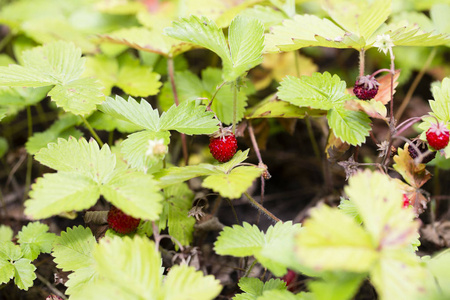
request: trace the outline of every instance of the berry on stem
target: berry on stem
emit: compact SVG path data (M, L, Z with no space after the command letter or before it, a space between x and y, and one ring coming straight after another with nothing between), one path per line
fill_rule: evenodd
M449 141L449 135L450 137L449 131L444 122L438 122L436 123L432 123L430 127L426 133L426 138L429 145L436 150L440 150L444 148L448 145Z
M211 135L210 140L209 146L210 152L215 159L222 163L229 161L233 157L237 150L237 141L234 134L232 133L230 127L226 128L221 128L215 133Z
M427 163L434 159L436 155L436 152L432 152L428 150L428 147L426 143L418 139L411 141L411 143L415 146L417 147L415 148L411 145L408 145L408 150L409 154L412 159L416 159L419 155L419 154L416 150L416 148L419 150L420 154L423 154L427 153L428 151L428 154L422 157L422 159L420 163Z
M130 233L136 230L140 222L140 219L133 218L114 206L111 207L108 213L107 221L110 228L119 233L124 234Z
M406 208L410 206L411 205L411 201L410 200L405 193L404 195L403 193L403 208Z
M364 75L366 76L362 76L358 77L354 87L353 91L356 97L361 100L367 100L371 99L375 97L377 93L379 88L379 84L375 78L370 75Z

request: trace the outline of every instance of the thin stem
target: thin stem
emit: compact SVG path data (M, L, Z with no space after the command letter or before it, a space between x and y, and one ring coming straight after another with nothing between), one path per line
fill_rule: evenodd
M359 53L359 76L364 76L365 68L365 50L363 49L361 49Z
M402 133L409 128L414 124L422 120L422 118L420 117L414 117L409 119L408 119L403 122L397 126L395 130L395 134L398 135Z
M249 122L248 126L248 130L252 144L256 154L259 163L263 163L259 148L256 140L252 124Z
M314 153L318 161L322 160L321 159L320 151L316 140L314 134L311 123L310 116L307 115L304 119L306 124L309 137L310 140L313 148Z
M238 89L237 87L238 81L236 80L233 86L233 116L232 131L234 135L235 133L236 128L237 110L237 95Z
M394 62L395 58L391 47L389 50L391 62L390 67L391 72L390 89L390 103L389 122L389 126L390 132L388 148L387 152L382 162L383 166L388 164L391 153L391 149L393 141L393 136L395 132L395 122L393 110L394 110L394 101L393 97L394 93L394 82L395 70L395 66Z
M379 73L384 72L392 73L393 72L389 69L380 69L376 71L369 76L372 77L372 78L379 74Z
M213 95L210 101L207 106L207 110L210 110L210 108L218 92L227 82L225 80L224 82L220 84L221 85L217 87L216 90Z
M232 210L232 212L236 220L237 224L239 224L239 219L236 212L234 207L230 199L228 198L226 198L228 203L230 206Z
M113 145L114 137L114 130L111 130L109 133L108 139L108 143L109 145Z
M100 146L101 147L103 147L104 143L101 140L97 134L91 126L84 116L81 116L81 118L83 121L85 125L88 129L97 142Z
M418 85L432 61L437 51L435 47L430 53L425 63L419 73L415 78L408 91L404 99L395 116L395 118L399 120L403 114L412 97L412 96Z
M254 266L256 265L257 261L256 259L255 259L250 266L246 271L244 275L244 277L248 277Z
M49 288L52 292L53 293L59 297L65 300L68 298L60 291L55 287L45 278L37 272L35 272L37 278Z
M168 72L169 80L171 84L172 91L174 98L175 105L178 106L179 104L179 100L176 87L174 76L174 64L173 57L169 56L167 60L168 66L167 64L168 70ZM189 159L187 144L186 138L185 134L181 133L181 137L183 154L184 159L186 167L188 165Z
M25 201L28 195L30 188L31 183L32 167L33 157L29 154L27 154L27 168L26 175L25 188L23 196L23 201ZM33 124L31 111L31 107L27 106L26 110L27 112L28 132L28 138L32 137L33 131Z
M248 192L246 192L244 193L251 203L257 208L264 213L271 219L275 222L280 222L282 221L265 208L248 194Z
M6 45L10 42L13 37L13 33L10 31L0 42L0 53Z

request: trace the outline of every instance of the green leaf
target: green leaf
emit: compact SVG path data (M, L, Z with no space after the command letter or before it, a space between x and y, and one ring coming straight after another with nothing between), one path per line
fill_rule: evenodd
M0 242L7 241L11 241L13 237L13 232L11 228L9 226L1 224L0 227Z
M160 216L160 224L163 219L165 224L160 225L160 229L165 229L166 221L169 229L169 234L178 240L183 245L190 245L193 239L194 226L196 222L195 218L189 215L189 211L192 207L192 202L194 198L194 194L185 183L173 185L166 188L164 191L165 200L164 205L165 209L162 211L167 211L167 217Z
M100 184L107 183L110 179L112 173L116 165L116 159L115 155L111 153L110 147L106 144L100 149L98 144L93 138L88 142L83 138L78 140L70 136L68 140L62 139L58 139L58 144L52 143L48 144L47 148L43 148L35 155L35 159L42 164L58 171L70 172L74 172L85 176Z
M146 97L157 94L162 83L159 81L160 75L152 71L149 67L140 65L139 60L135 59L128 55L122 58L120 62L120 70L118 74L117 81L117 86L123 90L126 93L132 96L137 96Z
M215 174L221 174L221 171L214 166L210 164L199 164L199 165L180 167L173 167L162 170L154 174L155 178L159 181L160 186L164 188L171 185L180 183L195 177L210 175Z
M219 119L225 124L232 124L233 120L233 104L234 98L233 85L232 83L224 85L221 89L217 91L217 88L223 83L221 70L216 68L207 68L202 71L202 76L204 89L206 93L202 96L209 98L203 102L206 106L214 94L216 95L211 106L212 111L214 111ZM247 96L248 90L251 90L249 83L246 83L249 87L240 87L237 93L236 114L236 122L241 121L244 115L247 104Z
M287 17L280 11L268 6L255 5L253 7L246 9L240 13L240 15L251 18L255 18L264 24L265 29L269 29L274 26L281 24L284 19Z
M233 199L240 198L243 193L250 187L254 180L260 176L263 170L255 166L241 166L233 169L230 173L224 174L211 175L204 179L202 186L206 188L209 188L218 193L223 197Z
M264 233L260 231L256 225L251 225L245 222L244 221L243 226L235 225L232 227L226 227L221 231L219 236L214 244L214 249L217 254L222 255L230 255L240 257L252 256L260 250L266 242Z
M83 74L88 77L94 77L98 79L101 83L104 88L103 93L110 96L112 87L116 84L117 80L117 75L119 71L119 65L116 58L112 58L107 56L103 54L92 56L86 56L86 68Z
M100 195L98 184L85 175L71 172L62 172L55 173L46 173L44 177L38 178L36 182L32 186L32 190L30 193L30 199L25 202L25 213L35 219L40 219L47 218L65 212L69 212L73 210L77 211L89 208L95 204Z
M433 31L429 32L425 32L415 24L411 24L405 25L403 22L399 24L390 24L386 29L384 34L388 34L393 42L395 46L437 46L447 44L450 42L450 34L437 34Z
M308 288L314 295L316 300L342 300L353 299L359 288L365 276L363 275L351 273L337 273L339 274L328 276L323 280L315 280L308 283Z
M171 28L165 28L164 32L171 37L197 45L208 49L216 53L222 60L224 68L230 70L233 64L225 37L222 30L211 20L204 16L200 17L192 15L188 18L182 18L178 21L174 21Z
M162 203L163 198L159 191L159 187L151 175L148 175L141 172L133 171L127 171L125 172L117 172L109 183L101 187L101 191L106 200L110 202L127 214L136 218L139 218L147 220L157 220L162 210Z
M205 300L213 299L219 295L222 289L219 280L216 279L211 275L205 277L201 271L197 271L192 267L184 265L180 266L176 265L171 268L164 282L161 299L168 300L188 299Z
M319 46L337 48L352 48L359 50L365 46L365 41L354 34L347 33L342 29L331 21L325 18L321 20L318 16L306 15L295 15L293 19L284 20L282 25L276 26L272 29L270 34L266 35L265 44L265 51L271 52L288 51L296 50L304 47Z
M372 241L371 236L350 217L335 209L323 205L311 211L311 218L304 222L302 231L297 235L295 251L300 263L314 270L327 271L335 271L340 270L359 273L364 273L369 271L378 258L378 254L376 251L376 246Z
M27 106L33 105L37 103L46 97L51 87L26 88L22 87L0 87L0 105L5 106L12 106L18 109L22 109Z
M224 80L231 81L244 74L244 73L262 62L262 52L264 45L264 26L258 19L241 16L236 16L230 24L228 37L229 41L232 65L224 64ZM250 44L249 41L253 41Z
M64 271L76 271L82 269L91 267L93 264L93 253L96 242L95 238L89 228L86 228L80 225L72 228L67 228L65 232L63 230L60 236L55 239L52 255L57 266Z
M1 137L0 138L0 158L2 158L8 151L9 146L7 140L5 138ZM0 121L1 119L1 111L0 113ZM1 229L1 224L0 227ZM0 235L1 236L1 233ZM0 239L1 241L1 238Z
M371 122L367 114L363 112L358 111L354 111L348 110L344 108L337 108L329 111L327 115L328 122L329 126L333 129L334 135L342 140L342 141L352 145L360 145L365 142L366 138L370 134L371 128L370 124Z
M56 104L58 107L62 107L66 112L70 112L79 115L88 115L97 108L97 105L102 103L104 99L104 94L100 91L102 87L100 83L91 78L81 78L69 82L63 85L56 85L48 94Z
M246 293L236 294L233 298L233 300L257 300L259 296L262 296L265 291L278 290L282 291L286 290L286 283L279 279L273 279L273 278L268 281L264 283L257 278L246 277L242 277L239 281L238 285L239 285L240 289Z
M283 223L279 222L274 226L269 227L266 234L262 233L255 225L252 226L244 222L243 226L234 225L233 227L225 227L218 238L213 247L218 255L230 255L238 257L244 257L253 255L263 266L268 268L276 276L282 276L287 272L286 265L277 261L273 260L266 254L270 253L269 249L273 249L272 246L277 245L285 239L293 239L294 235L300 233L300 224L293 225L291 221Z
M34 133L32 137L30 137L25 145L28 153L33 154L37 152L41 149L47 147L48 143L56 143L58 138L68 139L71 136L78 138L82 136L82 132L77 130L72 127L77 125L81 122L80 118L74 115L70 114L64 114L47 129L43 132Z
M140 170L147 170L163 160L168 149L168 145L170 142L170 133L166 131L155 132L146 130L129 135L121 144L121 154L122 152L129 166ZM164 153L154 153L154 147L162 147L163 144L166 150Z
M232 158L227 162L220 164L214 165L215 168L223 172L224 173L230 173L232 169L236 167L248 158L248 156L250 149L248 149L244 151L238 150Z
M158 251L153 242L144 237L135 236L133 240L128 237L122 238L118 237L102 239L96 248L94 254L96 269L99 274L104 280L113 284L119 289L124 291L134 297L129 299L156 299L162 282L161 269L161 259Z
M281 83L277 94L280 99L300 107L308 107L315 109L328 110L337 107L341 107L348 97L345 93L346 84L336 75L331 76L327 71L322 74L320 73L315 73L311 76L303 76L300 78L292 76L285 77Z
M334 21L347 31L355 34L366 39L367 40L377 30L380 25L384 23L391 13L391 0L360 1L342 0L333 0L329 1L322 1L322 7L331 17Z
M268 290L270 291L265 291L262 296L258 297L257 300L271 300L275 299L292 300L311 300L315 298L309 298L308 294L304 293L294 294L287 290Z
M349 185L344 189L349 198L355 205L363 223L364 228L370 233L372 242L375 247L385 249L401 249L411 244L416 237L419 224L414 219L414 213L412 209L404 209L402 204L403 202L403 192L398 187L397 183L388 176L380 173L368 171L360 172L349 179Z
M59 41L40 46L24 52L22 57L24 66L12 65L8 67L0 67L0 79L1 85L12 86L19 86L36 87L56 85L49 93L55 103L65 110L79 115L88 114L99 104L104 100L103 95L100 91L101 85L91 78L80 78L84 70L84 58L81 57L81 50L70 43Z
M68 279L64 284L67 288L65 294L69 295L73 295L80 291L84 289L96 279L97 273L94 268L93 264L90 266L78 269L74 272L68 275Z
M121 120L122 119L115 118L100 111L95 111L87 120L92 127L97 130L113 131L116 130L123 133L130 133L138 131L143 129L142 127L131 123L130 122Z
M374 285L380 300L397 299L416 299L426 294L426 274L425 269L421 266L418 258L415 254L405 251L399 250L391 251L383 251L383 255L370 274L372 284Z
M434 278L434 279L438 285L439 289L443 292L444 295L450 295L450 275L448 271L448 267L450 264L450 249L447 249L440 252L432 258L426 262L427 269L430 271Z
M169 110L161 115L160 128L162 130L175 130L179 132L192 135L193 134L210 134L218 130L218 121L214 117L214 112L206 111L205 106L195 104L195 101L183 101L179 106L172 106Z
M8 240L9 241L1 241L0 244L0 283L5 283L9 282L9 280L13 278L15 270L13 265L12 265L11 261L19 259L21 255L20 247L16 245L12 242Z
M341 211L345 214L349 216L354 218L357 223L361 224L362 222L361 218L359 215L358 210L354 202L351 201L343 198L342 197L339 205L340 206L338 206L340 210Z
M308 107L300 107L291 104L285 101L279 100L270 95L269 97L247 110L246 115L246 119L265 118L297 118L302 119L308 116L316 117L321 116L326 114L326 111L320 110L312 109Z
M103 102L99 109L106 114L111 115L112 117L121 119L142 127L143 128L153 131L159 131L159 115L158 111L151 106L148 102L143 99L139 103L134 99L130 96L127 101L121 97L116 95L115 99L107 97L105 102Z
M40 253L50 253L52 249L52 244L55 238L55 233L48 233L49 228L47 225L37 222L33 222L22 228L22 230L18 234L18 243L19 243L23 253L23 257L32 260L36 259Z
M440 121L446 122L450 121L450 77L445 77L442 81L441 85L436 85L432 87L432 92L434 100L429 100L429 104L433 112L432 115L436 116Z
M17 260L12 264L15 270L14 271L14 283L20 288L18 289L26 290L26 291L31 287L33 286L33 282L36 278L36 274L33 272L37 269L36 268L32 263L31 265L31 260L23 258Z

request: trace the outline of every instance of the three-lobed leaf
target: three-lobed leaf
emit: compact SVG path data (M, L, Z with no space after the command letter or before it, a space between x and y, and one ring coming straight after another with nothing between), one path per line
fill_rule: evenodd
M37 222L33 222L23 227L21 231L18 234L18 243L19 243L23 253L23 257L32 260L36 259L40 253L50 253L52 249L52 245L55 238L55 234L48 232L49 228L47 225Z

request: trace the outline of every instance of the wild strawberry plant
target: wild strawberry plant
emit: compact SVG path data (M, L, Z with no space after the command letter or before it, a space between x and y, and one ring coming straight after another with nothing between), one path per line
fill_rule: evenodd
M444 67L431 89L430 112L400 120L417 84L413 82L400 107L395 106L396 90L406 83L413 66L424 71L416 76L417 83L435 56L445 60L445 52L436 53L450 44L448 4L435 2L400 13L398 8L408 4L389 0L362 1L342 0L320 1L320 11L314 1L243 1L238 5L232 1L118 1L86 0L74 1L1 1L0 21L6 33L0 45L0 119L6 134L0 138L0 158L19 146L12 129L25 109L28 131L24 144L28 157L24 180L24 214L28 220L13 230L8 226L0 225L0 283L28 291L38 279L50 289L51 297L78 299L238 299L352 299L359 296L367 286L378 299L448 299L450 250L418 256L422 212L436 213L435 202L449 197L426 191L431 174L427 166L434 166L437 187L439 170L449 169L450 76ZM342 195L339 200L310 205L307 218L283 221L255 199L255 186L259 186L262 201L271 173L260 150L266 138L286 129L297 119L304 119L311 144L326 184L318 196ZM221 199L227 199L237 220L234 203L247 200L256 208L251 215L265 214L274 224L263 230L258 225L240 221L225 227L218 216ZM358 53L359 68L351 65L347 73L330 68L319 72L314 62L327 52L312 52L308 59L302 51L316 51L316 47ZM36 265L52 262L66 287L58 289L36 270ZM239 278L231 282L214 270L228 259L231 269L235 263ZM407 53L421 53L420 47L434 47L424 66L405 58ZM82 221L57 231L44 224L84 216ZM333 168L339 166L349 183L332 186ZM378 145L379 160L362 152L371 147L370 139ZM17 183L12 168L4 190ZM191 55L203 47L201 60ZM208 248L214 263L206 266ZM418 137L406 133L413 128ZM418 10L428 10L429 17Z

